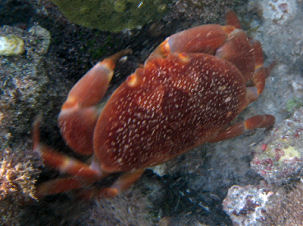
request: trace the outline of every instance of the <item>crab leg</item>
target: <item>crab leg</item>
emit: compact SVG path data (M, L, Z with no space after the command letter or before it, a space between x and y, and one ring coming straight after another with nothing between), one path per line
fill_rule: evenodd
M253 46L255 58L255 72L253 75L252 80L254 84L258 91L258 95L260 95L263 91L265 85L265 81L268 76L275 65L275 62L271 63L272 64L267 67L264 67L263 62L264 64L264 58L262 50L261 43L258 41L254 41L252 44Z
M83 178L87 181L94 181L102 177L100 171L93 169L88 165L81 162L77 160L59 153L50 147L41 143L40 142L40 133L39 129L40 123L40 119L36 119L33 126L33 150L39 153L44 162L44 164L58 170L62 173L66 173L70 175L75 176L79 178Z
M233 26L237 28L241 28L241 25L239 20L236 14L234 14L236 13L232 11L228 11L225 16L225 20L227 25L229 25Z
M102 198L110 198L114 197L118 195L122 192L126 190L141 177L144 171L144 169L138 169L130 172L125 173L121 176L109 187L102 188L98 190L99 189L93 189L80 191L80 193L78 193L79 197L83 198L84 199L91 199L95 197Z
M74 86L69 93L67 99L63 105L60 113L58 117L58 122L61 129L61 132L66 142L72 149L78 153L88 155L93 153L93 134L95 126L99 113L98 109L96 106L100 101L104 95L107 89L114 72L115 63L118 59L127 54L131 53L131 49L127 49L121 51L98 63L79 80Z
M58 118L62 133L70 147L71 147L77 152L83 154L91 154L93 151L92 139L93 141L93 131L98 115L98 110L94 105L100 101L106 92L108 85L113 75L113 71L115 66L115 62L122 56L132 51L127 49L113 55L94 66L72 89L69 93L68 97L62 107L60 114ZM66 173L77 178L64 178L43 183L38 188L38 192L40 196L56 193L56 191L66 191L77 188L82 186L83 182L88 183L92 183L106 175L106 173L93 169L88 165L59 153L46 145L40 143L40 136L39 127L41 118L34 121L33 131L34 151L38 151L45 164L55 169L57 169L62 173Z
M216 25L217 24L203 25L199 26L179 32L168 37L153 51L149 57L146 62L151 59L157 57L165 57L169 54L175 52L198 53L202 53L215 54L216 50L225 43L228 38L229 34L233 32L236 29L241 27L239 19L233 11L229 11L226 15L226 26Z
M166 38L151 54L145 63L149 60L156 57L165 57L171 53L175 52L198 53L203 53L214 54L217 49L224 43L227 38L229 32L231 32L234 28L231 26L223 26L213 24L209 25L203 25L179 32Z
M48 181L41 184L37 187L36 196L40 199L48 195L52 195L69 191L82 187L83 187L83 182L81 182L75 178L69 177L67 178L61 178Z
M36 119L34 123L33 130L33 150L39 153L45 165L49 166L63 173L71 175L73 177L61 178L52 180L45 182L41 184L37 187L37 197L41 198L44 196L68 191L82 187L84 184L88 184L93 183L98 180L108 175L108 174L99 170L94 169L90 166L77 160L59 153L50 147L40 143L40 133L39 131L40 119Z
M103 189L99 192L99 196L107 198L108 197L112 197L116 196L122 192L126 190L141 177L144 171L144 169L138 169L124 174L120 177L114 183L111 187Z
M98 63L83 76L74 86L70 91L66 100L62 107L62 110L70 109L74 107L86 107L95 105L101 100L105 93L108 87L108 85L113 75L116 61L123 56L131 53L131 49L125 49L109 57Z
M256 41L252 44L253 46L255 58L255 71L252 76L251 80L253 84L252 85L254 86L247 87L247 105L256 100L263 91L265 86L265 82L272 69L275 65L275 61L268 67L264 67L263 63L264 59L262 49L260 42Z
M275 120L274 116L270 115L257 115L250 118L249 118L242 122L236 123L236 124L229 127L220 133L214 138L213 138L207 141L210 142L216 142L232 138L240 135L249 130L253 130L257 128L268 128L272 126L274 124Z
M94 180L98 179L100 177L100 173L97 171L92 169L86 164L82 163L82 162L72 158L59 153L47 146L42 144L40 144L37 149L40 153L43 160L46 165L52 168L58 169L61 173L65 173L81 178L85 178L87 181Z

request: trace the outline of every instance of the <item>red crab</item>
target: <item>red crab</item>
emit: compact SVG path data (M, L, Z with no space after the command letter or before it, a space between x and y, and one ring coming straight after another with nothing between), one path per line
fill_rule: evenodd
M227 25L223 26L215 24L197 26L170 36L155 49L145 62L144 66L140 67L123 82L112 95L103 109L98 106L107 89L114 72L115 62L124 55L130 54L132 50L123 50L98 63L80 79L71 90L60 112L58 120L62 135L70 147L78 153L85 155L92 155L91 163L85 163L57 152L39 142L38 122L34 127L34 150L39 151L45 164L70 176L44 182L37 188L39 197L79 189L86 197L113 197L128 188L141 176L145 168L160 164L206 142L216 142L237 136L248 130L262 127L266 128L273 125L275 118L270 115L257 115L235 124L231 124L233 119L262 93L269 70L263 66L263 55L260 43L247 37L246 33L240 29L240 24L235 14L231 12L226 15ZM95 188L91 185L113 173L123 173L110 187Z

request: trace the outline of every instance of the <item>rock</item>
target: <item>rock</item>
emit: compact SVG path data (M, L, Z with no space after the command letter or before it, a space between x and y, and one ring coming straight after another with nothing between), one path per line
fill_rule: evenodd
M223 208L226 213L230 216L232 220L234 225L259 225L259 223L265 220L264 213L266 210L266 206L268 202L269 198L273 193L269 189L265 187L249 185L245 186L241 186L233 185L228 191L227 197L223 200Z
M8 56L13 55L18 55L24 53L24 41L20 38L14 35L9 35L5 36L0 36L0 55Z
M233 225L240 226L248 225L253 226L280 225L296 226L302 224L303 220L303 183L301 180L290 186L274 187L261 183L260 185L234 186L230 188L226 197L223 202L224 211L230 216L233 222Z
M4 56L0 56L0 73L1 77L0 88L1 92L0 101L0 184L0 225L20 225L20 216L24 202L35 202L35 184L40 170L41 162L32 151L29 136L25 135L30 133L32 120L37 113L36 107L41 106L40 99L40 94L46 87L48 81L45 69L41 64L43 57L47 50L50 40L50 36L47 30L39 26L35 26L28 30L25 30L10 26L2 26L0 29L0 36L5 37L18 37L22 42L24 54L20 55Z
M254 157L251 163L251 167L269 183L279 184L287 183L291 180L297 179L303 176L303 109L302 107L296 111L291 118L285 120L281 123L275 126L270 135L263 140L255 149Z
M294 18L297 13L298 6L296 2L296 0L267 0L263 1L259 1L262 8L263 14L264 19L267 21L271 21L275 23L275 24L279 24L281 25L285 23L287 23Z
M48 80L45 69L43 66L43 56L47 51L50 41L50 34L43 28L39 26L35 26L26 31L15 27L7 26L3 26L0 30L0 35L12 35L20 37L24 42L25 54L10 57L4 56L0 56L0 65L1 63L0 74L4 77L0 85L2 92L0 99L0 113L1 117L0 126L0 131L2 134L6 131L15 136L19 133L23 133L27 130L30 131L31 124L32 123L23 119L32 120L27 116L32 116L37 113L33 111L35 107L40 106L40 93L45 91Z
M297 7L287 11L281 11L274 16L267 16L268 3L281 4L285 2L264 0L252 1L203 1L204 5L199 1L177 0L171 5L161 24L153 29L143 26L142 29L113 34L89 29L69 23L51 2L44 0L8 0L0 2L0 20L12 26L8 27L21 32L11 32L24 40L25 52L21 55L6 57L0 56L1 65L0 74L6 76L1 77L0 116L0 135L1 150L15 151L32 159L33 167L38 170L43 169L41 182L59 176L45 167L40 168L31 153L31 140L30 136L31 124L39 111L44 114L41 131L41 140L60 151L72 155L61 139L56 125L56 117L69 89L95 62L123 48L131 47L135 53L129 57L122 69L117 68L117 72L112 82L111 91L146 58L151 51L168 35L198 24L223 22L226 9L231 8L238 14L245 31L262 43L268 65L276 60L276 65L266 83L266 88L258 100L246 109L239 117L239 121L257 114L272 114L276 117L278 126L294 110L300 105L300 101L303 96L302 82L302 1L295 1ZM160 219L162 224L199 225L231 225L232 221L222 209L221 203L226 195L228 188L235 184L248 185L258 184L262 177L249 167L256 145L270 132L259 129L233 139L197 148L161 166L159 170L146 174L129 190L112 200L96 200L90 203L78 200L69 193L48 197L32 205L20 206L20 201L4 204L3 213L15 209L15 218L3 215L24 225L88 225L136 224L149 225L157 224ZM118 13L124 10L123 1L115 1ZM50 37L47 31L38 28L37 23L51 32L52 42L49 47ZM253 189L263 191L261 185ZM21 164L26 163L26 158L21 158ZM291 8L294 1L288 1ZM269 191L275 193L275 189L269 188ZM23 195L22 191L13 194ZM270 9L270 13L279 12Z

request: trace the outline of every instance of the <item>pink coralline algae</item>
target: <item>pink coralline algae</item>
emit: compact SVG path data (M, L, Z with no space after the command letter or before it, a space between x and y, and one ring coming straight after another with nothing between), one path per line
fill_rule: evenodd
M270 135L256 148L254 158L251 163L251 167L259 174L269 183L280 184L288 182L291 179L297 179L303 175L303 108L299 108L294 114L291 118L284 121L279 125L277 125Z

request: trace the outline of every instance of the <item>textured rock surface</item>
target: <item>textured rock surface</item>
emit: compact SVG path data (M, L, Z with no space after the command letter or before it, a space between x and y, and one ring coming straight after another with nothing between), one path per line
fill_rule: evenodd
M1 143L7 145L0 149L18 150L22 154L29 153L30 132L33 119L40 111L45 116L42 125L42 140L54 147L72 155L71 151L67 149L60 137L56 124L56 117L69 89L97 60L129 46L134 50L133 56L129 56L126 61L120 63L110 91L137 67L138 63L142 63L155 46L161 42L168 35L197 24L223 22L224 13L227 7L233 8L240 17L244 27L255 39L261 41L268 63L277 60L276 65L267 81L265 90L259 99L240 115L239 120L258 114L270 113L276 116L278 126L299 104L303 96L302 61L302 1L288 1L289 5L282 5L286 2L265 0L253 1L205 1L205 5L201 6L199 1L174 1L169 13L164 17L162 22L125 33L114 34L86 29L68 22L52 3L45 0L8 0L0 2L0 21L19 31L19 36L25 40L25 54L7 58L1 57L1 77L1 110ZM261 129L231 140L200 147L161 166L159 170L149 170L133 188L113 200L97 200L91 203L78 201L71 194L54 196L33 204L17 209L22 218L14 218L15 222L24 224L41 225L53 224L58 225L82 224L99 225L110 225L114 223L122 225L132 224L153 225L159 222L163 225L205 224L214 225L232 225L232 220L224 213L221 203L232 185L252 185L259 184L260 176L249 167L256 145L261 142L269 132ZM49 37L37 33L33 42L27 42L33 34L29 36L30 30L37 23L50 32L52 39L48 48ZM56 172L44 168L39 181L44 181L58 176ZM9 206L5 203L4 210L8 210ZM272 4L276 6L268 9ZM238 2L238 7L233 3Z
M275 127L269 136L262 141L260 145L256 147L254 157L251 163L252 168L259 174L269 183L280 184L289 182L291 180L297 179L303 176L303 107L294 112L292 117L275 126Z
M37 203L31 205L22 212L21 220L24 225L34 225L38 223L45 225L50 223L54 225L102 225L106 226L119 225L156 225L159 220L154 208L155 205L160 205L158 200L163 198L164 192L163 187L158 179L150 177L145 177L129 190L118 197L111 199L103 200L83 201L79 200L72 196L68 195L49 197Z
M263 225L286 225L293 226L302 225L303 219L303 183L302 179L298 182L296 182L291 185L278 188L270 198L267 206L267 210L265 214L265 221Z
M266 211L266 207L269 199L273 194L268 188L249 185L243 187L234 185L228 191L227 197L224 199L223 204L224 211L230 216L232 220L234 225L257 225L261 222L265 220L264 213Z
M25 54L14 56L0 56L0 74L1 78L0 87L1 92L0 101L0 178L1 185L0 188L0 216L1 214L0 223L8 225L15 224L19 224L19 217L21 210L22 203L25 201L34 201L35 184L39 171L40 162L31 150L30 141L29 136L23 136L30 133L31 127L31 119L37 113L35 107L41 107L40 99L40 95L46 87L48 80L43 65L43 56L47 51L50 40L50 36L48 31L39 26L34 26L27 30L17 28L9 26L2 26L0 29L0 35L6 36L15 35L24 41Z
M39 102L40 95L39 94L45 90L48 80L45 69L43 66L43 55L47 52L50 41L50 35L48 31L38 25L25 30L9 26L2 26L0 29L0 34L15 35L21 38L25 44L25 53L21 55L9 57L10 56L0 56L1 65L0 72L2 78L0 84L1 88L0 107L1 122L0 127L2 131L10 130L6 132L11 134L24 133L29 128L30 122L30 116L32 117L34 112L32 110L33 107L41 105Z
M18 36L12 35L9 35L5 36L0 36L0 55L10 56L11 55L18 55L23 53L24 51L24 41L20 38Z
M243 225L300 225L302 213L302 199L299 198L302 191L302 183L295 182L302 176L302 108L298 109L302 104L303 91L302 60L303 53L302 48L303 44L301 36L302 30L302 26L300 26L302 19L302 1L282 1L260 0L251 2L248 6L249 10L255 11L258 16L253 17L249 22L252 36L261 41L264 51L269 59L274 59L276 64L267 83L268 89L263 93L266 97L268 101L265 105L261 106L259 101L253 104L257 108L263 108L266 112L274 114L277 120L276 124L270 133L257 146L253 145L254 156L250 166L270 184L250 185L240 187L247 196L237 196L232 187L230 189L224 204L225 211L229 214L234 224ZM243 208L241 213L237 207L239 203L245 203L248 197L251 198L262 197L264 189L272 195L269 197L268 202L263 204L264 211L260 214L257 210L259 206L248 211ZM287 184L286 189L283 185Z
M302 196L303 192L303 185L302 180L290 186L284 186L279 188L270 186L263 183L259 185L238 186L234 186L229 189L227 196L224 200L223 205L224 210L231 218L233 222L233 225L247 225L254 226L277 225L285 225L294 226L301 225L303 221L303 200Z

